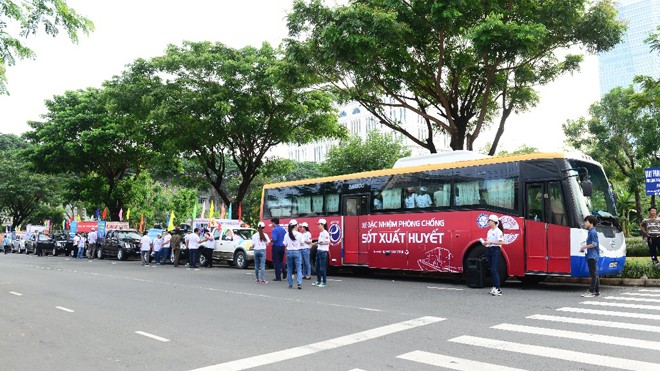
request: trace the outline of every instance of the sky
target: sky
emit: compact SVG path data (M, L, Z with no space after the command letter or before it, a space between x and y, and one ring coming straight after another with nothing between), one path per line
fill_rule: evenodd
M121 72L124 66L137 58L148 58L161 55L168 44L179 44L183 41L216 41L237 48L248 45L259 46L264 40L277 46L287 34L285 16L291 8L292 0L188 0L184 2L171 0L67 0L70 6L93 21L97 29L88 36L81 34L79 44L73 44L64 33L56 38L44 35L30 36L25 42L37 54L36 59L19 61L7 70L9 96L0 96L0 132L19 134L29 130L27 121L38 120L45 111L44 101L66 91L100 86L102 82ZM539 105L528 112L510 116L500 148L512 150L524 143L544 151L559 151L565 146L561 125L568 119L574 119L586 114L589 105L598 100L598 65L596 56L586 56L580 73L564 76L552 83L538 89L541 99ZM477 149L493 139L494 128L482 133L476 144Z

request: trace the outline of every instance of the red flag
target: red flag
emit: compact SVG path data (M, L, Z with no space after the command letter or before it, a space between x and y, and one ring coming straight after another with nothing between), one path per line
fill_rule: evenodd
M102 218L105 220L107 217L108 210L107 207L105 207L102 213Z
M238 220L242 220L242 204L239 204L238 211Z

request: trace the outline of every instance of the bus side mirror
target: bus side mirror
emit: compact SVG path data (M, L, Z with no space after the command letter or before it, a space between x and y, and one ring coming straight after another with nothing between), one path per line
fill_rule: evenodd
M581 182L581 186L583 191L583 195L586 197L590 197L592 196L593 186L592 182L588 179L586 179Z

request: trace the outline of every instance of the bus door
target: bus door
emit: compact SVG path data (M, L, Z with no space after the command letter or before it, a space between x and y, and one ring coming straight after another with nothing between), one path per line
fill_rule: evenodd
M343 264L368 264L368 244L362 242L361 229L361 223L365 221L368 214L368 208L369 204L368 195L351 195L343 197L343 218L344 224L343 229L344 233L343 250Z
M566 216L564 200L560 181L526 183L525 222L526 271L544 273L570 273L570 233Z

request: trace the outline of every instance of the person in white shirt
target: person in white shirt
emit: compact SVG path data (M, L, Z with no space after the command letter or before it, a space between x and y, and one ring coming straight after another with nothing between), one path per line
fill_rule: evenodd
M88 252L87 254L89 259L94 259L96 253L97 247L97 243L98 235L95 229L96 228L91 228L91 232L88 235Z
M288 231L284 238L284 242L286 249L287 266L288 270L287 275L289 288L292 288L293 282L292 278L293 272L294 266L296 270L296 276L298 287L298 289L302 289L302 283L301 250L304 243L304 238L302 234L296 230L297 228L297 221L293 219L289 222Z
M86 240L85 235L81 233L79 238L78 245L78 257L79 259L83 259L86 245Z
M154 255L156 265L160 265L161 255L161 253L163 242L162 234L158 233L157 237L153 242L153 244L155 256Z
M76 233L74 236L73 241L73 246L76 250L75 249L76 253L74 256L76 258L82 259L81 250L79 249L80 235Z
M252 241L254 253L255 261L255 274L257 283L265 284L269 283L265 279L265 274L266 252L267 245L270 241L269 237L264 233L265 223L260 221L258 224L258 230L252 237Z
M172 237L170 233L166 230L163 235L163 247L161 252L162 264L165 265L170 257L171 251L171 239Z
M149 264L150 253L152 248L152 243L151 239L148 235L148 231L144 231L146 232L143 232L143 236L140 241L141 262L141 266L148 266Z
M404 201L405 207L406 208L415 208L415 204L417 196L413 189L410 187L407 191L408 193L405 197Z
M311 279L311 267L310 258L311 248L313 243L312 239L312 235L309 229L308 223L302 222L300 231L303 235L304 244L302 246L301 250L302 265L302 269L303 279L307 280Z
M322 288L327 286L327 274L326 269L329 253L330 236L327 230L327 221L321 218L318 222L318 226L320 233L316 244L317 248L315 263L315 267L317 276L317 281L314 285Z
M200 256L205 256L205 265L208 269L212 267L214 246L214 239L212 235L208 229L204 228L202 237L201 237L198 251Z
M186 246L188 250L188 257L189 261L188 266L192 268L197 268L197 264L199 263L199 259L198 252L200 240L199 233L199 228L195 228L193 232L186 236Z
M417 195L415 200L417 208L427 208L431 206L432 205L432 201L431 196L427 193L424 193ZM425 192L428 190L424 187L420 187L420 192Z
M489 216L488 226L490 227L488 231L486 240L481 239L482 244L488 248L488 254L487 254L490 266L493 284L493 287L489 293L494 296L501 296L502 292L500 286L500 279L498 271L500 255L501 255L501 246L504 245L504 236L499 218L494 214Z

